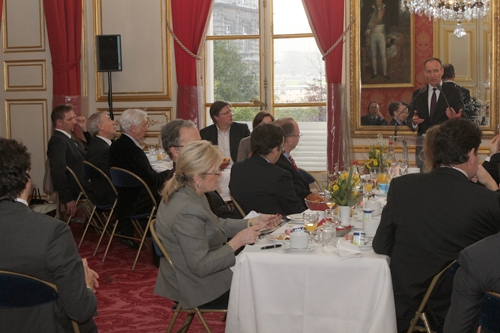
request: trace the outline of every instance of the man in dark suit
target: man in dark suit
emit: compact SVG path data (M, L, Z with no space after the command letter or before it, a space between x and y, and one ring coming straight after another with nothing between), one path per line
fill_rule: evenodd
M439 167L428 173L405 175L392 180L387 199L387 204L383 210L380 224L373 240L373 248L376 253L391 256L390 266L394 291L398 328L399 332L407 329L433 276L445 267L448 263L457 258L461 250L477 241L500 231L500 197L498 193L468 181L476 175L481 176L478 171L477 150L481 142L481 131L477 125L464 119L453 119L441 124L434 140L434 160ZM450 302L453 277L446 276L436 287L428 302L426 311L434 329L442 327Z
M123 112L119 121L123 133L111 146L109 150L110 165L128 170L134 173L146 182L159 204L160 196L159 192L165 181L174 171L170 170L158 173L152 168L144 151L140 148L139 141L143 139L148 130L147 123L147 112L137 109L128 109ZM149 195L145 189L138 192L133 188L117 188L118 194L118 202L115 210L117 217L120 221L119 226L119 231L122 235L133 236L134 230L132 222L123 218L132 214L137 214L147 212L151 210L151 201ZM119 238L121 242L130 247L136 248L137 244L133 241L128 239Z
M390 115L392 119L389 124L389 125L394 126L397 124L398 127L403 125L407 125L408 123L407 119L408 117L408 106L405 104L401 102L394 102L389 104L389 106L388 110Z
M290 117L277 119L274 124L282 128L284 135L284 141L282 153L275 165L287 171L292 175L294 189L298 197L304 200L311 192L308 182L304 178L300 173L298 168L290 153L298 144L301 135L298 124Z
M189 143L201 140L200 134L196 126L192 121L179 119L176 119L169 122L161 128L162 145L165 150L174 163L174 171L175 169L175 164L182 148ZM217 191L205 193L213 213L222 218L243 218L239 215L240 214L230 210Z
M465 117L469 119L477 115L475 110L472 105L471 102L470 90L463 87L455 83L455 73L454 66L448 63L443 65L444 72L442 78L444 84L447 84L459 90L461 95L464 106L463 112Z
M83 131L87 133L86 124L86 119L83 117L77 117L74 111L72 105L59 105L54 108L51 114L51 119L54 126L55 130L48 144L47 155L50 167L50 175L52 179L54 190L59 194L59 203L65 205L66 213L74 217L77 209L75 200L80 192L80 190L72 175L66 170L66 166L70 167L83 185L83 161L85 154L85 149L71 137L75 126L78 124Z
M284 134L281 128L273 124L261 124L253 130L251 137L252 156L242 161L235 164L232 169L229 187L234 198L240 205L245 212L254 210L260 213L266 213L275 212L285 215L302 212L306 209L303 201L295 193L291 174L287 171L275 165L280 157L284 141Z
M211 125L201 130L200 133L202 139L212 142L212 144L217 145L221 148L225 157L231 157L231 165L237 161L237 155L239 143L241 139L250 135L248 125L235 122L232 119L232 112L230 103L223 101L217 101L212 104L209 112L214 124Z
M88 133L94 138L89 144L86 155L85 160L91 163L103 171L110 177L109 149L116 133L116 123L109 117L108 113L104 111L100 111L91 115L87 122ZM115 199L115 193L109 185L107 180L104 178L94 178L89 184L90 191L88 195L92 195L95 203L101 205L105 205L113 203Z
M80 324L80 332L98 332L92 317L97 309L97 301L94 291L98 286L98 275L88 267L87 262L80 257L70 229L65 223L43 214L32 212L28 207L27 199L31 191L31 181L29 173L31 167L30 156L25 146L14 140L0 138L0 184L0 254L0 269L31 276L55 284L60 295L57 301L34 307L0 310L0 327L6 332L73 332L71 319Z
M440 124L449 119L462 117L463 111L463 103L459 90L449 85L443 85L442 78L444 70L441 60L437 58L429 58L424 63L424 74L429 83L425 86L413 92L412 98L412 102L409 108L409 113L412 117L410 127L413 130L417 129L417 135L422 136L431 127L435 125ZM416 150L416 163L419 168L423 169L423 162L420 158L422 147L417 145Z
M413 92L412 98L413 102L409 107L410 115L412 115L413 126L417 126L417 135L422 136L432 125L440 124L449 119L462 117L463 111L463 103L459 90L450 85L443 85L442 78L444 71L441 60L437 58L429 58L424 63L424 74L429 83L424 91L422 88Z
M460 266L455 275L451 300L451 304L446 319L444 327L444 333L466 333L477 332L479 314L483 297L486 291L490 291L500 293L500 263L498 253L500 253L500 234L496 234L471 245L460 252L458 262Z
M384 117L381 113L380 111L379 104L373 101L369 103L368 108L368 114L364 116L361 117L361 125L387 125L387 122Z
M500 140L500 135L496 135L496 136L492 138L489 144L489 153L483 162L483 166L486 170L493 178L498 185L500 182L500 154L499 150Z

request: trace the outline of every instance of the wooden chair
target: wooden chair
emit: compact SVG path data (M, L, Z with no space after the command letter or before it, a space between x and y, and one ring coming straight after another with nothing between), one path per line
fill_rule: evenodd
M59 299L59 294L56 285L30 276L9 271L0 270L0 309L7 309L33 307L40 306L44 304L54 302ZM79 328L77 323L73 321L72 322L73 329L75 333L80 333Z
M414 331L432 333L436 333L431 330L426 314L424 311L424 309L440 277L455 264L458 260L454 260L437 274L434 277L431 282L417 311L414 317L411 321L410 326L407 333L413 333ZM417 326L418 320L422 320L425 326L426 327Z
M500 294L493 292L486 292L483 298L481 310L479 318L481 327L481 332L490 333L496 333L500 332Z
M139 176L128 170L111 166L110 173L112 182L115 188L135 188L138 192L143 188L145 188L150 198L152 207L150 211L146 213L134 214L123 218L128 219L133 222L132 223L137 233L138 237L121 235L115 233L119 222L118 218L115 222L102 262L104 262L114 236L134 240L140 242L132 268L134 270L143 245L145 244L149 251L153 251L149 243L145 242L145 241L151 222L155 216L157 205L156 200L149 187ZM145 228L143 229L139 221L143 219L148 219Z
M117 201L117 192L110 178L106 174L106 173L88 161L84 161L83 169L84 171L84 177L90 181L97 179L104 179L115 194L115 199L113 203L109 204L101 204L93 201L94 207L92 211L90 220L92 220L93 216L96 216L102 228L105 232L101 232L100 238L93 254L95 256L101 243L103 237L106 232L109 236L108 227L110 221L113 215L114 211ZM90 223L86 226L81 239L78 247L79 249L86 235Z
M243 218L247 215L241 207L234 198L234 197L231 196L231 200L235 206L242 217Z
M210 312L214 313L227 313L227 309L216 309L197 307L190 309L183 309L181 303L179 302L173 307L174 311L174 315L171 320L168 327L166 332L169 333L171 332L176 321L178 317L181 312L186 312L187 316L181 328L176 332L187 332L190 326L195 315L198 315L198 317L207 332L210 333L212 332L207 323L202 313L206 313ZM158 237L156 231L156 222L154 219L151 224L151 233L153 238L162 254L166 259L168 263L173 269L174 265L165 248Z

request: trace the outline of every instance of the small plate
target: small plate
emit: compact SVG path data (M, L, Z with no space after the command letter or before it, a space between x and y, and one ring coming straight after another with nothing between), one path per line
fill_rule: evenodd
M317 248L317 244L310 244L308 248L302 249L294 248L290 248L290 246L289 244L285 244L282 248L287 252L298 253L303 253L312 252Z
M376 196L381 197L387 197L387 193L382 192L379 190L375 190L374 192Z
M291 223L303 223L303 214L301 213L299 214L293 214L286 216L290 221L288 222Z
M269 234L275 231L279 228L284 224L286 223L286 220L284 219L282 219L279 225L273 228L267 229L261 229L260 231L262 236L262 234Z
M279 236L281 236L281 234L279 235L266 235L265 237L266 239L275 243L278 243L279 244L283 242L283 240L282 239L278 239Z
M357 246L359 247L361 251L371 250L372 249L372 245L359 245L361 246Z

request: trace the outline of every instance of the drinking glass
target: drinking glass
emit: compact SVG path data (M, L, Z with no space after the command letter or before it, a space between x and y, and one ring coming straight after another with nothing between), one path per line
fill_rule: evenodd
M340 225L340 221L337 215L336 213L335 215L335 209L327 209L329 210L325 210L325 221L327 224L330 223L336 227L337 227Z
M304 213L303 214L303 221L305 229L309 232L310 236L310 242L314 241L313 235L314 234L317 228L319 215L317 212L306 212Z
M166 154L164 149L163 148L159 148L157 151L157 158L159 161L163 160L166 156L168 154Z
M407 173L408 168L409 164L407 160L400 160L399 162L400 174L403 175Z
M364 180L363 181L363 193L364 193L366 197L366 195L373 190L373 180L371 179L366 179Z
M328 225L324 224L321 232L322 250L322 251L327 253L331 253L335 252L336 242L337 242L336 237L336 228L332 225Z
M152 144L150 145L148 145L148 149L150 156L152 156L156 155L157 149L156 150L156 145Z

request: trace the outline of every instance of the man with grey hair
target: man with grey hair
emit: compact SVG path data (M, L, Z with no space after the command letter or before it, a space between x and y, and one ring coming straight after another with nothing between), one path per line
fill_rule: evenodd
M90 142L85 159L97 167L110 176L109 150L116 133L115 123L109 116L108 112L101 111L91 115L87 121L87 126L88 132L95 138ZM113 203L115 199L115 194L111 187L107 184L107 180L104 178L94 178L90 185L89 183L90 191L89 195L93 196L93 201L99 205L105 205Z
M287 117L283 118L280 118L274 121L274 124L282 128L284 133L284 142L282 152L275 165L287 171L291 174L295 191L298 197L304 200L306 196L311 193L310 188L308 183L301 174L294 160L290 154L293 149L297 146L301 135L298 124L292 117Z
M143 139L148 130L147 121L147 112L137 109L127 109L122 114L119 120L123 133L111 146L109 150L110 165L128 170L134 173L146 182L159 203L160 197L159 192L163 186L164 181L174 172L169 170L159 173L152 168L144 152L140 147L139 141ZM119 233L126 236L133 236L134 230L132 222L124 218L133 214L137 214L149 211L151 207L149 196L146 190L138 191L128 188L118 188L118 195L119 199L115 210L117 217L120 221L119 226ZM127 246L134 248L138 246L134 241L119 237L120 241Z
M175 162L179 153L181 148L191 142L201 140L200 134L196 126L192 121L180 119L176 119L169 122L161 128L161 133L162 145L164 149L170 158Z
M196 126L192 121L180 119L176 119L171 121L162 127L161 132L162 146L174 163L175 163L182 148L189 143L201 140L200 134ZM205 193L209 201L210 206L212 210L218 217L225 218L240 218L243 217L228 208L220 196L217 191L213 191Z

